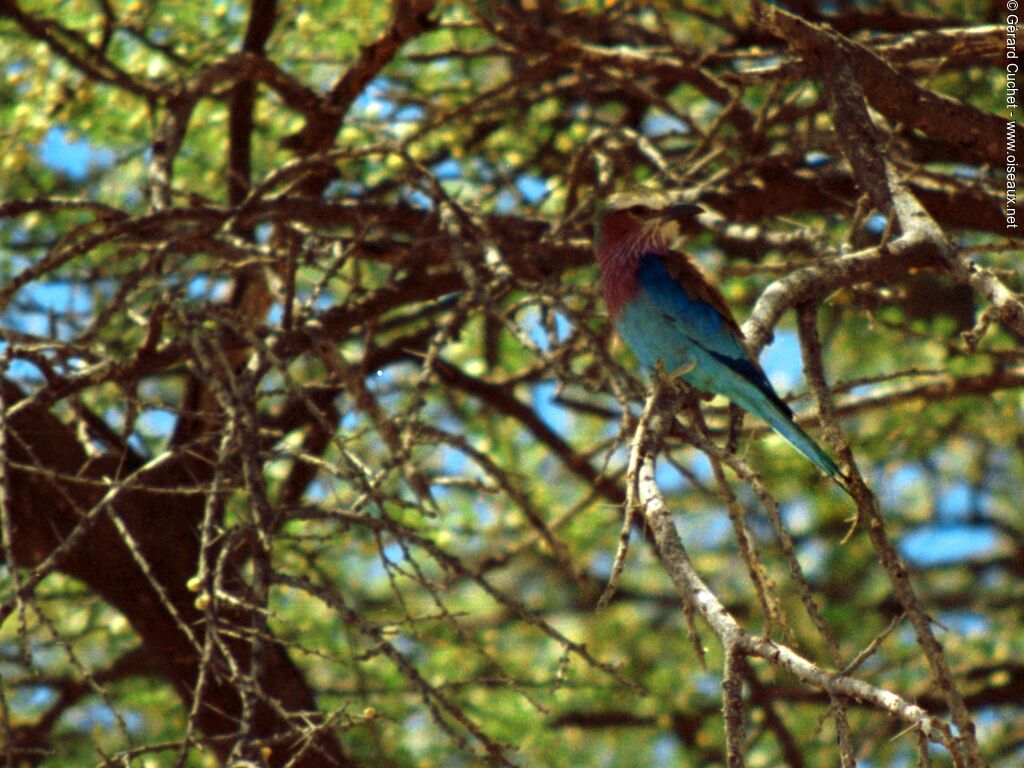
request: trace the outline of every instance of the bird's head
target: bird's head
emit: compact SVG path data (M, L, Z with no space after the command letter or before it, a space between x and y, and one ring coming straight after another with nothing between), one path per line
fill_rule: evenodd
M611 196L597 207L596 245L599 257L617 254L634 254L640 256L648 252L666 252L673 240L682 235L695 234L702 230L696 217L704 211L700 206L674 202L665 194L648 190L617 193Z

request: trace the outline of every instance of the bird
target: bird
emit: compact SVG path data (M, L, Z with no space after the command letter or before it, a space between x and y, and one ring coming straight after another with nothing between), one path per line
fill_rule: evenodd
M760 418L849 494L848 480L837 464L795 421L791 407L777 394L748 345L722 294L709 275L690 255L673 250L672 243L682 235L697 234L702 228L697 217L705 211L697 204L675 203L666 195L645 190L624 192L610 196L597 206L595 248L603 298L615 329L644 368L653 372L660 367L671 377L680 379L703 393L724 396L740 408Z

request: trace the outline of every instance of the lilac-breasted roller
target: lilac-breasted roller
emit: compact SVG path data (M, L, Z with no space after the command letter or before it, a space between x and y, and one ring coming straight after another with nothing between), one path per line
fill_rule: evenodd
M668 374L680 378L702 392L722 395L745 410L763 419L780 435L845 490L844 477L834 460L796 424L790 407L777 395L756 359L751 356L742 333L717 286L690 256L670 250L671 241L681 234L693 234L700 230L696 217L703 210L697 205L671 204L647 191L615 194L599 208L596 247L604 299L616 329L644 367L653 370L660 362Z

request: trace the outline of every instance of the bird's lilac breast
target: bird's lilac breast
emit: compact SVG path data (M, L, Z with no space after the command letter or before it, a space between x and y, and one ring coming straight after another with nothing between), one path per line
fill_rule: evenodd
M624 307L636 298L639 289L639 284L637 279L635 265L621 264L614 262L608 262L602 270L601 283L603 297L610 316L616 321Z

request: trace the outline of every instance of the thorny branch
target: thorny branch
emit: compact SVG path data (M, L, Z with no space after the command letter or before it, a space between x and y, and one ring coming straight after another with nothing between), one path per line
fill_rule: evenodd
M226 760L284 766L390 764L420 752L502 764L549 764L584 727L604 735L627 725L666 734L703 761L809 763L823 727L836 731L825 758L848 766L867 749L897 761L939 743L966 766L1008 747L998 734L980 743L972 725L981 701L1012 704L1013 675L962 637L942 648L932 618L948 609L985 614L991 646L1010 646L1016 618L997 585L1015 582L1021 535L1000 505L1017 497L1021 435L1013 402L1023 380L1020 280L992 163L1001 161L1006 122L966 95L971 78L996 72L1004 41L1001 26L842 6L828 21L759 4L750 20L684 3L662 6L395 2L364 21L335 8L317 19L270 0L212 15L203 26L105 2L74 17L0 0L2 110L11 123L0 134L3 380L0 421L0 628L0 737L5 761L75 760L75 709L100 702L115 719L104 764L165 752L183 766L207 749ZM722 276L752 349L761 351L796 308L806 381L816 407L798 418L824 435L853 478L860 525L842 542L847 509L777 452L756 423L731 436L723 407L688 402L692 428L675 418L683 402L659 389L638 421L634 405L645 385L615 343L593 287L591 214L597 189L642 181L683 191L710 212L711 229L690 246ZM970 520L1000 541L983 560L935 565L919 577L900 547L954 482L971 488ZM45 166L37 147L49 128L70 128L112 154L79 179ZM910 465L934 478L915 507L885 509L887 478ZM176 707L183 727L169 739L128 723ZM684 483L653 470L663 442ZM581 764L609 742L598 737L579 745ZM722 686L721 709L707 702L706 681ZM45 708L26 706L43 687L55 696ZM680 642L679 603L694 645ZM704 648L699 634L711 630L721 647ZM153 708L137 705L141 677ZM659 592L666 571L677 594ZM919 737L889 740L907 726Z

